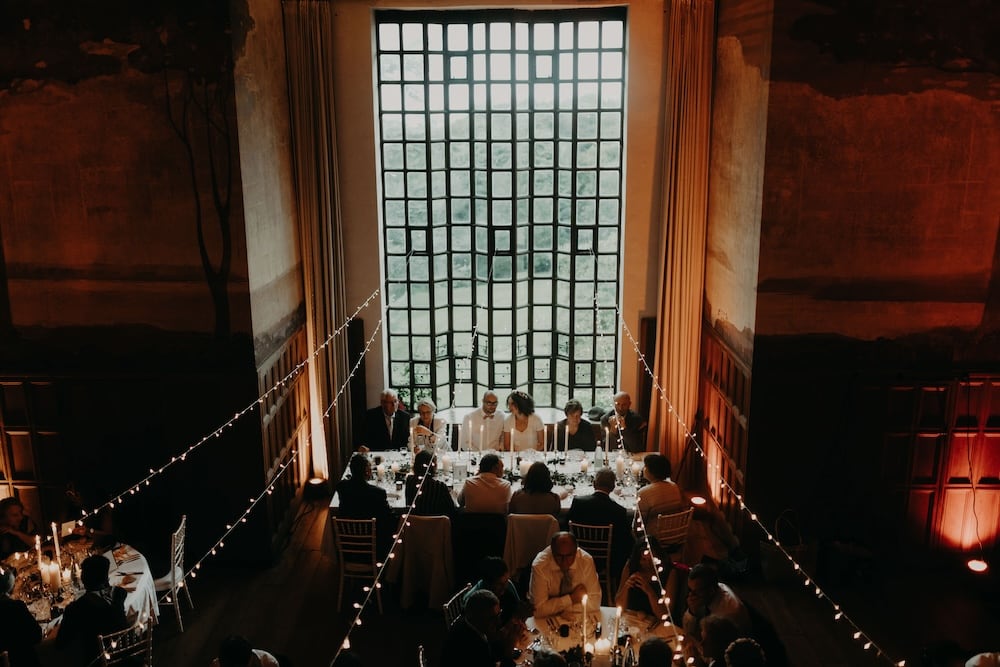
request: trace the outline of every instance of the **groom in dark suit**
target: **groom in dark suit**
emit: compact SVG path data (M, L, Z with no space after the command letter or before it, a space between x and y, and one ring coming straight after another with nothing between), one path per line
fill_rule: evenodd
M410 414L398 408L398 395L393 389L387 389L382 392L380 399L380 406L366 411L362 427L356 437L357 449L362 452L395 450L408 447Z
M609 572L617 577L632 551L633 539L630 528L630 523L625 507L613 500L609 495L615 489L616 479L614 471L608 468L603 468L594 475L594 494L574 497L567 515L567 529L570 521L581 524L598 525L612 525L612 556Z

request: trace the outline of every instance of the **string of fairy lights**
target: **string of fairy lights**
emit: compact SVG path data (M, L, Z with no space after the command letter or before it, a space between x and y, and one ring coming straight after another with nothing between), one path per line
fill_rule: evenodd
M298 456L298 450L292 450L288 459L281 464L266 484L264 489L258 496L250 498L248 508L233 522L226 525L225 531L204 554L184 573L184 577L196 578L204 562L215 555L225 546L225 542L228 538L239 526L248 522L248 518L255 508L259 504L268 496L273 494L276 484L291 466ZM159 601L169 604L179 604L180 600L172 600L169 590Z
M150 467L147 475L104 503L90 510L82 509L78 522L81 526L84 520L97 514L105 509L112 509L130 496L137 494L145 486L149 486L152 480L176 464L185 461L188 456L208 442L220 437L226 429L233 427L242 417L263 405L270 395L282 389L303 371L357 316L361 311L369 306L381 291L377 287L354 312L314 350L273 385L225 422L187 447L183 453L172 456L169 460L157 467Z
M684 437L694 446L697 453L705 460L707 469L715 472L717 484L738 502L740 508L764 534L769 542L788 560L794 571L803 578L803 584L808 588L812 588L817 598L825 601L832 606L834 613L833 617L835 621L845 623L850 626L853 639L859 642L865 651L872 650L876 656L900 667L905 665L905 660L894 661L885 651L846 614L839 604L828 595L802 568L792 555L768 529L759 518L757 514L748 507L742 494L725 481L721 468L711 461L687 423L675 408L649 366L639 347L638 343L622 318L622 327L645 371L653 381L653 385L660 397L684 432Z
M382 586L382 581L391 562L395 560L398 548L403 544L405 529L411 525L410 518L415 509L417 500L423 493L424 484L434 470L434 465L428 465L416 486L414 497L408 506L405 513L400 520L398 530L392 536L393 542L384 560L376 562L376 571L373 577L372 584L363 587L364 598L352 605L356 612L331 662L333 664L344 650L351 649L350 636L354 630L362 625L362 614L374 595L377 595Z
M655 390L683 431L685 439L691 443L710 471L715 474L719 488L730 494L737 502L740 508L802 577L804 585L813 589L816 596L830 604L835 612L833 619L851 626L853 638L866 650L873 650L878 657L893 662L882 648L852 620L834 600L805 572L794 558L748 506L742 494L724 479L721 468L712 462L684 419L675 408L650 367L635 338L625 322L620 306L615 305L618 324L632 346L646 374L652 379ZM282 389L302 372L382 291L377 287L352 314L304 359L256 399L219 426L158 467L150 468L147 475L104 503L90 510L82 509L79 523L105 509L111 509L150 484L152 480L173 466L186 460L187 456L211 440L218 438L241 418L263 404L271 394ZM189 573L194 578L204 560L216 554L228 536L240 523L244 523L252 510L263 498L273 492L274 484L299 455L294 451L292 457L280 467L260 496L254 499L244 513L191 569ZM324 413L324 418L329 415L358 369L381 330L383 321L380 317L373 333L349 375ZM351 628L361 625L360 617L374 589L378 586L386 563L381 563L375 586L370 588L364 602L356 606L358 613ZM396 546L402 543L402 535L413 507L411 503L407 511L386 562L394 558ZM616 422L617 448L620 454L624 453L623 431L620 422ZM599 317L598 291L595 285L594 302L595 318ZM471 334L473 347L478 333L478 321ZM349 631L340 650L349 646ZM426 472L418 488L418 495L427 476ZM894 665L904 665L906 661L897 661ZM600 330L599 338L605 335ZM613 384L609 389L613 395Z

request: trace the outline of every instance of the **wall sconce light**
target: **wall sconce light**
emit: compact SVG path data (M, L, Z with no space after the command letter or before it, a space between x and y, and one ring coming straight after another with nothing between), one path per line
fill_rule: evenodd
M699 507L703 507L707 502L705 498L700 496L694 496L690 498L690 503L697 508Z

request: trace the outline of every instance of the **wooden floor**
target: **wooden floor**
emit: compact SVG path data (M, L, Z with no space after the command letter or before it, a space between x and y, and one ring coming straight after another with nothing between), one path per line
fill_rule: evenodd
M283 657L283 667L326 667L343 639L351 616L335 610L337 577L333 562L321 546L327 514L325 504L303 505L286 550L276 564L268 569L205 568L191 586L196 609L182 608L186 632L179 633L171 608L161 609L161 623L154 633L154 656L156 665L209 665L222 638L230 634L244 634L254 645ZM887 571L834 591L842 607L895 660L906 659L908 665L918 665L918 649L936 639L954 639L966 647L980 650L1000 648L1000 600L995 586L951 568L947 578L937 571ZM860 667L893 664L887 659L877 659L852 638L848 625L834 621L831 605L816 599L812 589L799 585L774 586L751 577L735 584L736 591L770 620L784 643L792 666ZM432 665L436 665L445 628L440 614L428 612L402 612L392 600L392 591L385 591L385 614L378 614L374 604L351 636L351 645L368 666L416 665L417 644L425 645Z

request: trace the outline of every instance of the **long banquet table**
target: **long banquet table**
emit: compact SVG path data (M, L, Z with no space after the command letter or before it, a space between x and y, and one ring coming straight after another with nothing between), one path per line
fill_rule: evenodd
M505 477L511 481L512 491L520 489L520 476L534 461L545 461L551 472L556 486L552 490L560 495L563 513L567 511L577 490L585 494L591 494L594 472L605 464L596 465L599 454L577 450L550 452L528 451L515 452L512 465L510 452L492 452L502 457L505 468ZM410 472L412 456L409 452L384 451L368 453L372 463L373 483L386 490L390 508L401 513L407 508L403 489L405 477ZM449 486L456 501L464 480L478 472L478 462L484 452L452 452L438 455L437 478ZM647 451L624 459L619 467L616 453L608 461L610 469L620 471L619 484L611 497L630 510L634 508L637 476L641 467L642 458ZM329 506L331 515L338 514L340 501L335 492Z

